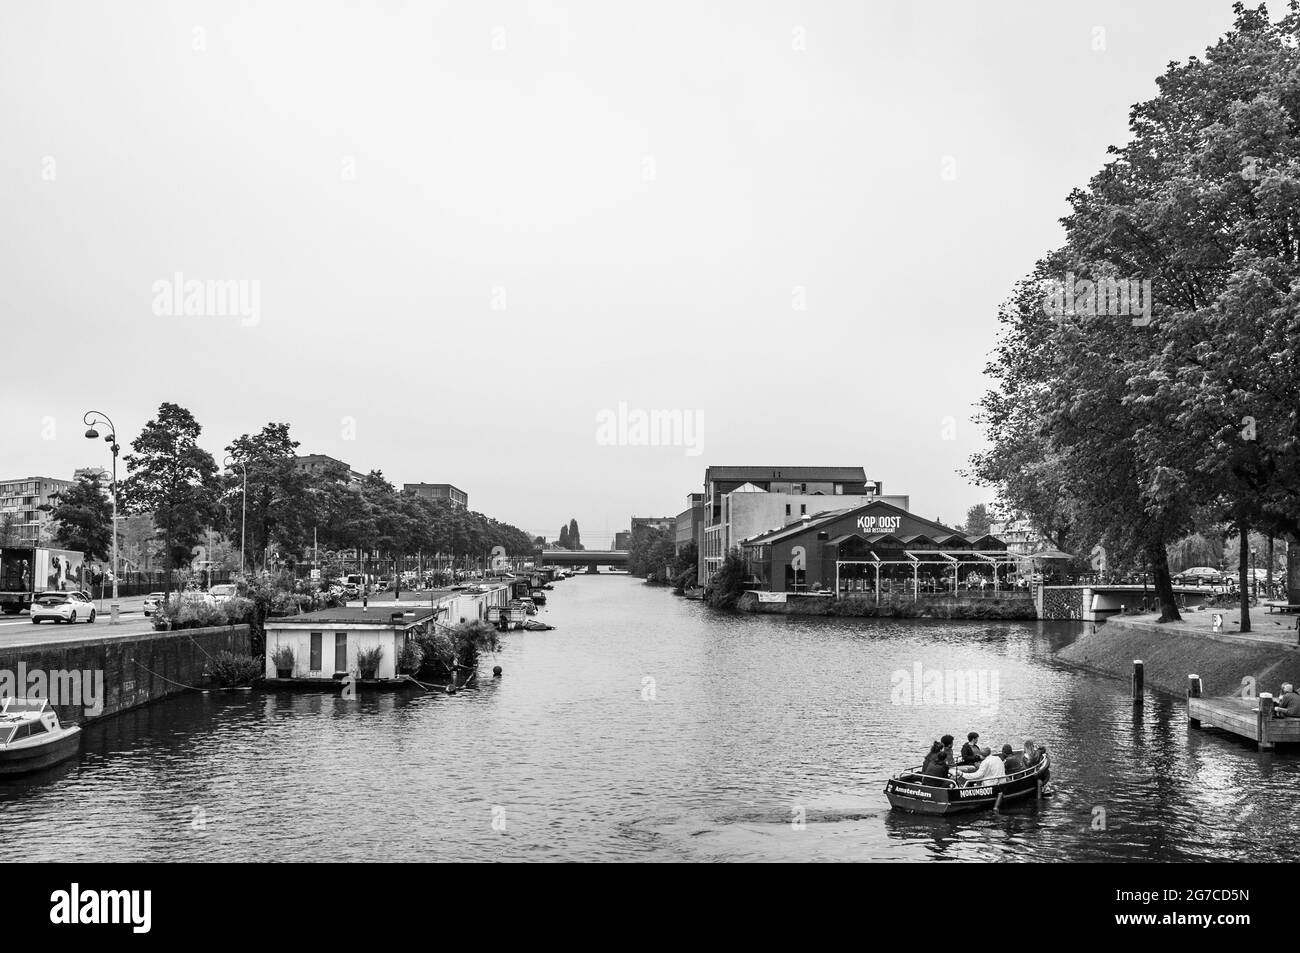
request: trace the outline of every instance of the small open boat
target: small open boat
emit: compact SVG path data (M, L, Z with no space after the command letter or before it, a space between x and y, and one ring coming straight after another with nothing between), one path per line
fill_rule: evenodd
M1009 801L1040 795L1050 778L1050 755L1045 752L1043 758L1035 765L988 784L978 782L972 785L953 780L922 775L920 766L894 776L886 782L885 794L894 809L912 813L943 815L997 807Z
M545 592L538 588L531 589L530 597L535 604L542 605L546 603L547 599Z
M554 629L554 626L535 620L528 620L523 623L523 629L527 631L549 631Z
M81 730L79 726L62 727L56 713L50 708L48 698L26 699L7 697L0 706L0 776L17 775L41 770L74 756L79 749Z

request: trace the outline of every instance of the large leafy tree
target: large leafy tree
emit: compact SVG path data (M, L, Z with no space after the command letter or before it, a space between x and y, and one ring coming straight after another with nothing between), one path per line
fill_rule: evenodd
M121 483L122 499L126 506L135 512L152 512L167 574L166 589L171 590L173 571L188 564L193 548L203 537L206 528L220 520L219 486L216 464L211 454L196 444L202 429L189 411L175 404L162 403L154 420L149 421L131 445L134 453L124 457L129 476Z
M1004 333L989 371L1001 387L982 402L993 448L974 460L976 476L998 485L1001 498L1040 519L1055 509L1067 514L1075 534L1100 539L1118 556L1142 559L1153 570L1165 620L1176 618L1165 547L1190 532L1198 509L1209 504L1242 535L1255 525L1287 534L1296 532L1297 387L1297 279L1300 275L1300 58L1294 41L1300 21L1294 7L1275 25L1263 6L1250 11L1238 3L1234 28L1204 56L1173 65L1158 81L1159 96L1132 109L1130 143L1110 150L1114 158L1084 188L1071 193L1066 245L1040 262L1003 310ZM1041 307L1044 278L1149 280L1150 323L1133 323L1128 315L1050 318ZM1017 466L1043 476L1065 496L1059 507L1032 493ZM1243 595L1243 627L1250 626Z
M112 508L97 473L84 474L70 487L54 495L52 504L45 504L39 508L48 512L57 525L54 540L59 547L85 553L88 557L103 561L109 558L112 540Z
M247 474L247 514L248 540L243 543L256 564L259 553L263 561L270 547L297 553L310 540L315 507L309 491L311 480L296 465L296 450L299 444L291 438L288 423L268 423L258 434L242 435L227 446L226 451L237 463L226 472L223 497L236 537L243 523L241 509L245 470Z

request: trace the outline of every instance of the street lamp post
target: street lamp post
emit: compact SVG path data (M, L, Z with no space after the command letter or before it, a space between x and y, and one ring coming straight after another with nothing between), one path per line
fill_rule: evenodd
M1258 596L1258 586L1256 572L1256 548L1252 547L1250 551L1251 561L1251 588L1256 597Z
M238 463L242 469L243 481L241 499L241 557L240 572L241 576L245 574L246 526L246 506L247 480L246 463L242 460L236 459L231 456L227 455L223 464L227 469L234 463Z
M94 410L86 412L82 421L88 428L85 434L86 439L96 439L100 436L94 425L101 423L107 426L109 433L104 439L110 444L112 459L112 473L111 492L112 514L111 567L113 579L112 601L110 605L110 624L117 624L119 620L118 583L119 568L118 563L117 504L118 491L117 487L116 466L120 447L116 440L116 427L106 414Z

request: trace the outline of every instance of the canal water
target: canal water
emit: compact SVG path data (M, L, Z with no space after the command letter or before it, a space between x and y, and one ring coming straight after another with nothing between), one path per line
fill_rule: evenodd
M1270 860L1295 837L1300 754L1262 754L1225 734L1187 731L1183 703L1153 696L1135 708L1125 682L1070 670L1050 659L1079 629L1060 623L919 622L727 616L622 575L579 576L557 584L540 617L558 627L550 633L510 633L496 659L505 676L455 696L407 694L342 699L317 695L188 695L89 727L79 759L29 780L0 784L0 860L243 860L1098 860ZM1041 802L952 820L892 813L881 791L888 774L919 762L933 737L973 730L997 746L1032 735L1052 752L1055 795ZM919 664L922 688L939 672L974 673L985 689L962 698L910 697Z

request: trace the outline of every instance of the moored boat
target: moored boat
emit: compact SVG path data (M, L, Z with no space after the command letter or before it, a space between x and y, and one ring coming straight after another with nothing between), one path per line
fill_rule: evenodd
M547 598L546 593L539 588L533 588L530 594L530 597L535 604L542 605L546 604Z
M1050 777L1050 755L1045 752L1042 759L1035 765L988 784L981 782L970 784L956 780L923 775L920 768L914 768L891 777L886 783L885 794L894 809L912 813L943 815L997 807L1010 801L1040 796Z
M81 729L76 725L63 727L46 699L25 699L6 697L0 709L0 775L17 775L42 770L75 755L80 747Z

